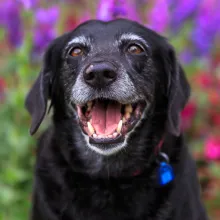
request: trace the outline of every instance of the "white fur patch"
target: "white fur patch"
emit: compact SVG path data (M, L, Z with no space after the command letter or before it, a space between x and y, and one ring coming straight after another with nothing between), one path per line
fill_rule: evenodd
M74 37L70 42L69 40L68 45L75 43L78 44L83 44L84 45L88 43L88 39L84 36L77 36L79 37Z
M114 154L126 147L125 144L126 143L121 143L117 144L113 144L116 146L109 149L103 149L102 151L102 149L95 146L96 145L88 144L88 146L89 148L97 153L102 155L105 156L109 156Z
M93 151L99 154L104 156L108 156L112 155L116 153L125 147L125 141L124 143L114 144L116 146L109 149L101 149L100 147L96 147L96 146L90 143L89 142L89 136L84 134L85 133L82 133L87 144L88 148L89 148Z
M143 43L148 47L149 47L146 41L140 36L133 33L125 33L121 35L119 40L121 41L126 40L135 41L135 40L139 41Z

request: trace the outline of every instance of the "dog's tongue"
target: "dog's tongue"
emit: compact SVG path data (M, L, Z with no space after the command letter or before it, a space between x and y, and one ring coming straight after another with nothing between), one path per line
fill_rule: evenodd
M120 103L109 101L107 105L104 101L96 101L95 105L94 105L91 113L92 119L92 126L95 128L96 134L101 134L108 135L113 133L116 129L119 122L121 118L121 107Z

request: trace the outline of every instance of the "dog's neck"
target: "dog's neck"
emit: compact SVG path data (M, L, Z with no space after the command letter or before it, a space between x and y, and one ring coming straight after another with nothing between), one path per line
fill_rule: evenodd
M137 176L141 174L146 171L150 174L152 170L157 166L155 162L157 154L159 150L167 154L170 159L172 164L172 156L176 154L174 151L177 151L178 146L177 149L173 149L169 146L176 146L177 138L166 134L163 138L162 134L151 150L149 148L147 152L139 152L141 153L140 157L135 158L133 153L128 150L127 151L120 152L116 155L108 157L101 156L86 147L86 143L80 140L75 137L70 138L71 134L69 133L71 129L67 131L64 130L70 126L63 127L59 123L59 130L56 130L54 137L59 136L59 139L66 140L65 143L71 143L71 147L66 144L66 146L57 146L60 150L65 158L64 158L72 168L74 172L81 173L90 176L94 178L106 178L112 177L116 178L125 177L130 177ZM74 131L77 135L80 131L80 128L74 126ZM135 165L130 164L131 157L135 161ZM54 141L56 145L60 144L56 141ZM76 147L74 143L78 143ZM67 148L69 152L67 154ZM62 138L60 136L62 133Z

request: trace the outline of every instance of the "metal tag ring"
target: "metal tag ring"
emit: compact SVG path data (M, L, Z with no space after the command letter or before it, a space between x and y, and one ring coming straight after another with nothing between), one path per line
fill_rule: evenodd
M157 160L159 162L165 161L165 162L169 163L169 159L168 155L162 152L159 152Z

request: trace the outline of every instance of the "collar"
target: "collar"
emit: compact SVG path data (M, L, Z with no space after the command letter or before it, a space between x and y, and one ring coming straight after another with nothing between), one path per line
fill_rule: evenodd
M156 165L156 184L160 187L166 186L168 184L172 183L175 177L174 170L172 166L169 162L169 158L167 154L161 151L161 148L164 142L164 135L163 137L159 142L157 146L155 147L155 151L156 157L154 157ZM139 170L134 171L132 177L138 176L143 173Z
M164 143L164 134L163 136L156 147L155 146L155 151L154 152L156 156L159 154ZM133 172L132 175L133 177L138 176L143 173L142 172L141 170L137 170Z
M157 155L161 150L162 146L164 143L164 135L161 140L159 142L155 149L155 154Z

